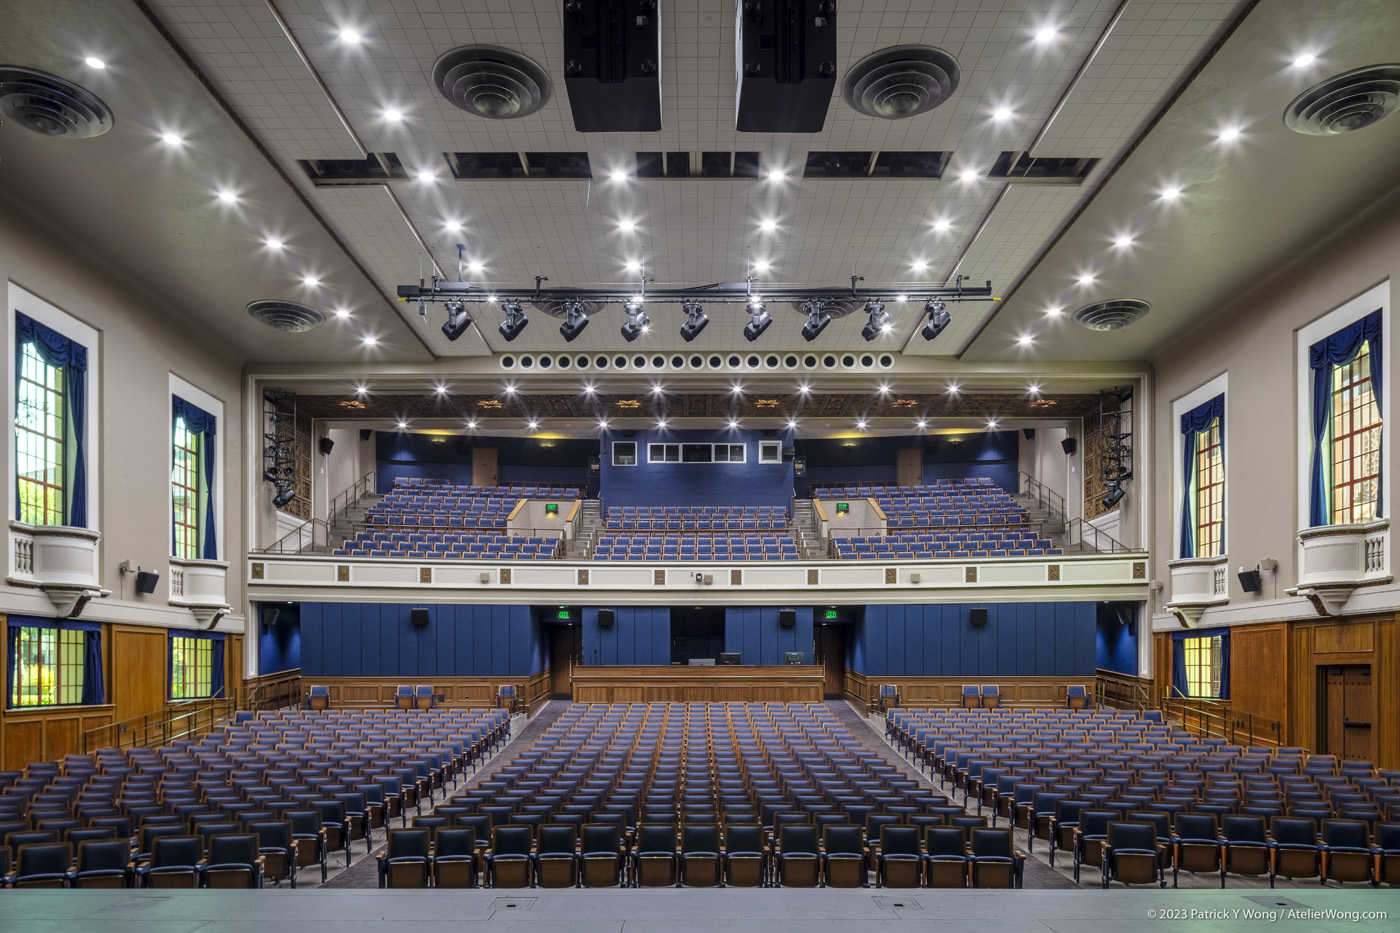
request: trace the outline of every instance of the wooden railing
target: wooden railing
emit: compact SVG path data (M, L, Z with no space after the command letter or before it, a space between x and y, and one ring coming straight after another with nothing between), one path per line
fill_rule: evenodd
M196 700L172 704L160 711L98 727L84 732L82 754L89 754L99 749L118 748L158 747L175 741L194 737L221 727L231 720L237 707L237 700L220 698Z
M1160 702L1165 719L1178 721L1183 729L1204 737L1224 738L1231 745L1279 747L1284 744L1282 726L1278 720L1235 709L1228 700L1201 698L1185 698L1167 697Z
M302 702L301 669L296 668L248 679L244 683L244 697L238 708L255 711L282 709L292 707L300 707Z
M1155 683L1150 679L1136 677L1098 668L1096 674L1094 702L1096 707L1136 710L1158 709L1155 695Z

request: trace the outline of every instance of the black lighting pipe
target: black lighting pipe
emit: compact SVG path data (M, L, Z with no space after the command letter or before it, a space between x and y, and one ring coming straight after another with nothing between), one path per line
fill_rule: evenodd
M902 294L911 302L924 301L936 297L954 300L992 300L992 288L989 280L985 286L971 287L964 285L920 287L913 288L896 286L863 288L780 286L768 287L752 287L746 282L716 283L711 285L685 288L648 288L645 293L646 302L680 302L694 300L747 303L753 291L761 294L764 301L822 299L846 301L850 300L893 299ZM639 293L637 288L571 289L511 288L489 288L456 281L439 281L433 284L401 285L396 288L399 301L424 302L452 300L475 302L512 299L533 301L580 299L596 302L623 302L634 299Z

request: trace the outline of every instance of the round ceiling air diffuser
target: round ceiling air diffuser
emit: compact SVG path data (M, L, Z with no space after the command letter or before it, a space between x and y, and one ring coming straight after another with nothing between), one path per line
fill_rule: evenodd
M918 45L904 45L877 51L855 63L845 77L842 87L843 100L852 109L867 116L892 120L909 118L933 109L946 101L957 90L961 71L954 56L941 49Z
M455 48L445 53L433 65L432 81L435 88L453 105L469 113L490 119L518 119L539 111L549 100L551 88L546 72L529 58L509 50L480 45Z
M1077 324L1091 331L1103 332L1120 330L1139 320L1149 312L1151 306L1148 302L1135 299L1113 299L1088 305L1079 309L1072 314L1071 319Z
M246 307L250 316L273 329L288 333L300 333L308 331L320 325L327 318L323 312L309 306L286 300L275 299L253 301Z
M1400 64L1381 64L1358 69L1334 76L1303 92L1290 103L1284 113L1284 122L1291 130L1304 135L1327 136L1353 132L1372 125L1400 108Z
M18 66L0 66L0 114L31 131L47 137L59 139L84 139L102 135L111 130L114 120L112 111L95 95L61 77L32 69Z

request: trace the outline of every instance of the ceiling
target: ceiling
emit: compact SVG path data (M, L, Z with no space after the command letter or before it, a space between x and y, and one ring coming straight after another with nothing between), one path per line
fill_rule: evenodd
M907 42L940 47L958 58L963 80L950 101L926 114L893 122L858 115L834 96L821 134L739 134L734 127L734 0L663 2L663 131L649 134L579 134L572 125L563 78L561 8L557 0L240 0L2 1L8 62L58 73L98 94L117 114L112 133L75 142L7 132L5 158L5 197L30 210L42 208L93 254L148 281L253 367L297 362L349 373L485 373L499 380L501 353L886 353L919 381L980 364L1030 367L1139 360L1400 177L1400 118L1339 138L1303 137L1283 128L1281 110L1304 88L1341 70L1392 60L1400 41L1400 5L1386 0L1320 4L1306 0L871 0L838 4L838 73L872 51ZM441 311L424 318L392 297L437 267L457 278L457 243L483 270L464 277L485 287L527 287L543 274L551 286L626 287L640 279L624 263L638 260L660 287L755 279L762 285L876 285L915 289L965 274L1001 300L953 303L953 324L934 342L918 337L920 303L890 304L894 330L868 344L859 337L863 314L836 321L812 344L800 337L803 314L774 305L774 325L753 345L742 339L742 306L711 306L709 327L691 344L681 340L677 306L652 307L653 328L633 345L620 338L621 310L607 305L573 344L540 312L514 344L502 340L496 306L474 306L475 325L455 343L440 334ZM550 75L555 93L541 112L519 120L484 120L455 109L428 84L438 54L462 44L493 44L528 55ZM948 151L942 179L797 177L809 151ZM587 152L592 179L452 179L444 152ZM785 167L787 179L636 179L637 151L758 151L761 167ZM983 177L1000 152L1031 149L1037 156L1099 159L1081 185L1005 184ZM317 187L298 160L363 158L366 153L395 153L411 176L380 185ZM1117 296L1148 300L1153 312L1121 333L1094 334L1044 312ZM347 312L304 334L276 335L243 313L249 300L284 297ZM1214 138L1227 123L1243 130L1230 147ZM1157 197L1165 184L1180 185L1183 196L1170 204ZM1302 50L1318 56L1309 68L1289 66ZM162 132L179 133L182 146L162 144ZM219 189L237 192L235 205L218 201Z

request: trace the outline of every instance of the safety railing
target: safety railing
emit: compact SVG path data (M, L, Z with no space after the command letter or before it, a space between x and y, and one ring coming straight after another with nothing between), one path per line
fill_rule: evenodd
M333 523L343 514L347 513L364 495L376 492L377 472L372 469L330 500L327 517L329 522Z
M302 701L301 668L296 668L265 675L245 681L245 700L241 708L253 711L274 710L300 706Z
M331 539L331 530L329 524L322 520L313 518L305 520L303 524L265 548L254 549L255 553L276 554L282 555L291 554L298 554L314 548L329 548Z
M1165 719L1178 721L1184 730L1208 738L1223 738L1231 745L1280 747L1283 743L1282 724L1278 720L1235 709L1224 699L1164 697L1160 704Z
M1099 708L1127 709L1140 711L1157 708L1155 697L1155 686L1152 680L1140 678L1102 669L1096 671L1095 692L1095 705Z
M1088 548L1098 553L1127 553L1144 550L1127 546L1083 519L1077 518L1069 521L1065 527L1065 537L1066 545L1072 547Z
M1019 471L1020 487L1020 492L1035 498L1050 514L1051 520L1058 519L1062 523L1067 519L1066 500L1047 486L1025 471Z
M216 698L174 703L159 711L88 730L83 735L83 753L88 754L100 749L154 747L163 746L182 739L192 738L221 727L231 720L238 705L235 699Z

